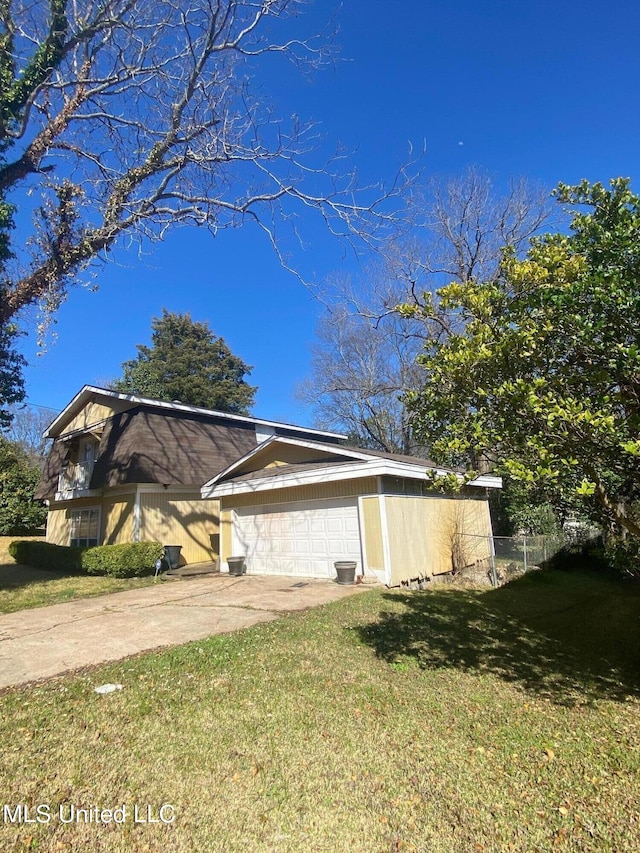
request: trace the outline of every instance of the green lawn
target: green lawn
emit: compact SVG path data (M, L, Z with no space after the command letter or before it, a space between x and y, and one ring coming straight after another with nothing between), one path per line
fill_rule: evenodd
M640 697L639 650L640 596L637 590L594 576L557 572L532 574L496 591L437 589L424 592L369 591L328 606L240 632L137 658L23 690L9 690L0 695L0 775L3 803L51 806L50 824L0 825L0 847L4 850L279 852L418 851L426 853L481 851L637 851L640 834ZM128 808L125 824L60 824L60 807ZM176 809L173 824L133 822L134 803L141 817L165 803ZM92 688L106 682L121 682L123 690L100 697Z
M83 575L65 575L58 572L50 572L17 565L8 552L9 543L18 537L0 537L0 613L7 613L101 594L146 586L153 582L153 577L133 578L119 578ZM35 537L19 537L25 539Z

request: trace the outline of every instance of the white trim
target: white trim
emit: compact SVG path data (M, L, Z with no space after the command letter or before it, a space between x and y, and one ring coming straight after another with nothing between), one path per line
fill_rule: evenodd
M251 450L233 462L203 485L200 490L204 496L204 490L214 485L223 477L231 473L259 452L261 452L275 441L276 436L271 436Z
M260 454L274 443L304 448L324 452L328 455L339 455L358 460L367 461L376 457L339 445L329 445L311 440L273 435L232 463L204 484L203 489L210 488L256 456Z
M386 509L386 502L383 490L382 478L378 477L378 496L381 526L384 566L384 583L388 588L391 584L391 556L387 514Z
M366 532L364 528L363 496L357 496L358 520L361 546L362 566L362 573L364 577L369 568L368 558L366 550Z
M192 493L196 499L201 499L201 490L200 486L194 485L169 485L166 487L159 483L154 483L150 484L138 484L136 488L142 494L161 494Z
M275 435L275 431L273 427L260 427L256 424L255 428L256 440L258 444L261 444L270 438Z
M353 463L341 464L335 467L329 466L306 471L286 472L256 478L249 481L230 481L214 484L218 477L203 486L200 492L203 498L219 497L267 491L278 488L285 488L376 476L396 476L424 481L427 471L434 471L428 467L374 457L368 457L366 462L358 461ZM491 478L484 475L481 482L473 481L465 485L501 488L501 478ZM437 468L436 473L440 475L451 473ZM458 480L462 484L465 478L458 473Z
M502 477L488 474L482 474L473 480L465 484L476 487L495 488L502 488L503 484Z
M274 421L232 414L178 403L156 400L135 395L119 393L91 385L85 385L75 396L51 424L43 434L45 438L50 438L60 423L72 418L75 408L79 409L88 402L93 395L97 395L103 398L128 402L134 405L144 405L173 411L182 412L226 419L243 423L278 428L289 429L313 435L336 439L346 439L344 434L320 430Z

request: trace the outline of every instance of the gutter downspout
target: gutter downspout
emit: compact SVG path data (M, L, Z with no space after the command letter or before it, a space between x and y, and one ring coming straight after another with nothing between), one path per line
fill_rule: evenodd
M134 543L140 542L140 530L141 512L140 491L140 487L136 485L136 490L134 502L133 517L133 534L132 538Z

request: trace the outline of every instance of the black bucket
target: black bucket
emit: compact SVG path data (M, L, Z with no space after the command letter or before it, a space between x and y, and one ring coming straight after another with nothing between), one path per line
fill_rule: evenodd
M235 576L240 576L246 572L245 557L241 556L242 557L229 557L227 561L229 568L229 574Z
M333 564L337 574L337 583L343 585L352 585L355 581L355 574L357 563L354 561L338 561Z
M179 567L180 559L181 546L177 545L166 545L164 548L164 555L170 569L175 569Z

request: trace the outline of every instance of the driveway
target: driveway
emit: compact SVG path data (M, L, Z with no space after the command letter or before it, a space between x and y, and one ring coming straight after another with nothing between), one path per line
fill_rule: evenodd
M62 674L82 667L118 660L136 653L179 644L273 620L287 612L298 611L330 602L363 591L364 586L341 586L332 581L261 576L231 577L225 573L194 579L158 583L154 586L13 613L0 616L0 688L16 685Z

